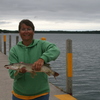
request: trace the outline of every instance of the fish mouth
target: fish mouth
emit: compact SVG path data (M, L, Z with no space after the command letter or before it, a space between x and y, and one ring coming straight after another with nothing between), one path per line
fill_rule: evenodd
M8 69L9 69L8 65L3 66Z
M4 67L8 66L9 65L5 65Z
M7 64L9 65L4 65L4 67L6 67L14 64Z

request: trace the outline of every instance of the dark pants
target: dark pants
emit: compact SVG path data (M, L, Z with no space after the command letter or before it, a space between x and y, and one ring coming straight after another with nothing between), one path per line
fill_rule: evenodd
M30 100L49 100L49 94L46 94L48 95L43 96L33 99ZM13 95L12 96L12 100L22 100L24 99L20 99L18 98Z

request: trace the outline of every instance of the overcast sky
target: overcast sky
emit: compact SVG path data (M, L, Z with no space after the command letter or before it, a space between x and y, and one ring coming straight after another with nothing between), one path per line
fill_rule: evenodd
M100 0L0 0L0 29L17 30L18 24L22 19L29 19L34 23L36 30L71 30L69 31L78 30L100 30Z

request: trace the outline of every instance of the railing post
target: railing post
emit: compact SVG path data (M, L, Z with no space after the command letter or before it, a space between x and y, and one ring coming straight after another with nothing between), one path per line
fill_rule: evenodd
M11 35L9 35L9 51L11 47Z
M19 41L19 36L16 36L16 45Z
M0 34L0 50L2 53L2 36Z
M6 54L6 35L3 36L4 44L4 54Z
M71 95L72 95L72 75L73 77L72 68L72 40L68 39L66 42L66 70L67 82L67 86L66 84L67 88L67 93Z

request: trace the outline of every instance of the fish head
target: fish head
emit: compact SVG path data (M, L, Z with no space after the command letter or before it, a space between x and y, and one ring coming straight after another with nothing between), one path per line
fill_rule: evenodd
M5 65L4 67L8 69L9 69L9 65Z
M4 66L4 67L8 69L13 69L17 70L19 68L13 64L9 64Z

